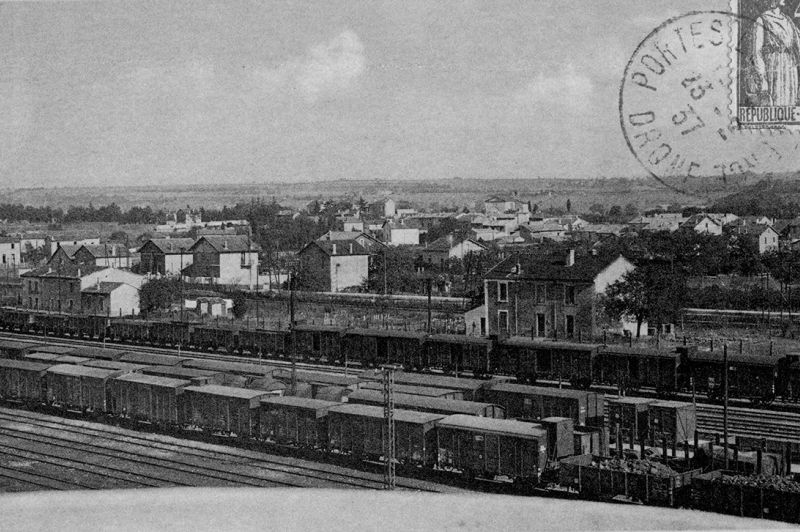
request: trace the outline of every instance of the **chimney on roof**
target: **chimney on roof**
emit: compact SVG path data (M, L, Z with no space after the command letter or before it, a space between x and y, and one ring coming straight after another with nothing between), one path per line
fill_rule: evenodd
M335 255L337 254L337 246L334 242L334 244L332 244L332 254Z
M575 262L575 251L574 249L570 249L566 259L566 266L569 267L573 266Z
M223 249L227 250L228 249L228 245L227 240L224 240L223 243Z
M352 256L353 252L353 245L351 242L349 245L349 252Z

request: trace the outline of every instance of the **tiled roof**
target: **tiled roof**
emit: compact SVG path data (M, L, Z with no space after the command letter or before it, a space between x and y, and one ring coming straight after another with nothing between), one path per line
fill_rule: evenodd
M249 237L242 235L204 235L192 246L192 250L202 242L205 241L215 249L218 253L228 253L254 251L260 250L260 246L252 242Z
M196 240L189 238L176 238L172 239L151 239L142 246L139 251L149 243L150 243L160 250L163 254L178 254L182 251L187 252L194 244Z
M70 278L77 279L100 270L106 269L107 267L100 267L92 265L77 265L73 263L65 263L61 265L50 265L41 267L22 274L21 277L48 278Z
M125 284L120 282L101 282L90 286L80 291L84 293L110 294L116 289Z
M573 266L567 266L564 257L518 256L513 256L506 259L490 270L485 277L489 279L502 279L515 278L539 280L582 281L591 282L605 269L619 257L607 257L590 255L576 257ZM520 263L521 271L519 275L515 272L517 263Z
M101 244L99 245L82 245L81 248L86 249L93 257L98 258L121 257L127 257L131 254L125 246L118 244Z
M368 251L356 241L333 241L317 240L306 245L300 252L301 253L311 246L316 246L329 256L348 256L369 255ZM336 246L335 253L334 252L334 246Z

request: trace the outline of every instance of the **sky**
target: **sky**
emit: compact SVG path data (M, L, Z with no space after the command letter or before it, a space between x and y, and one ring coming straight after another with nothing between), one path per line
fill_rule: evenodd
M639 43L664 20L698 8L697 1L586 0L498 0L306 1L112 0L107 1L0 2L0 187L31 187L293 182L351 179L537 178L647 177L628 149L618 123L618 94L625 66ZM725 9L725 0L704 1L703 9Z

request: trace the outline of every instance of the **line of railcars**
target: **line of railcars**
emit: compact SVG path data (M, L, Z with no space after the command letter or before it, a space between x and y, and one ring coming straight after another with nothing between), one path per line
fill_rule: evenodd
M647 387L668 398L678 392L692 392L718 399L723 395L723 353L702 351L693 346L659 349L583 343L542 341L524 337L488 338L441 334L300 324L291 331L240 328L227 322L198 324L82 315L54 314L4 307L0 312L0 326L6 329L57 336L102 339L138 344L190 347L214 351L220 349L255 358L287 358L294 354L304 361L369 368L388 363L396 364L408 371L426 372L431 370L453 375L470 374L476 377L504 375L515 376L520 383L533 384L543 380L567 383L576 388L587 389L594 385L611 385L630 394ZM728 393L731 398L748 398L755 403L768 403L778 397L794 401L800 400L800 359L797 355L777 356L754 356L731 353L729 357Z

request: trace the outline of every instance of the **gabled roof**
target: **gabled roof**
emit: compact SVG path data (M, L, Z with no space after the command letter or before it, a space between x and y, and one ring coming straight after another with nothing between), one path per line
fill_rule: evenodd
M137 251L141 252L144 247L151 243L154 246L164 254L180 254L181 251L186 252L194 245L195 240L190 238L173 238L169 239L150 239Z
M368 251L356 241L331 241L317 240L311 242L302 248L299 253L304 253L309 247L316 246L326 254L330 256L350 256L371 255ZM334 252L334 246L336 246L335 253Z
M715 220L712 216L704 213L700 213L692 216L688 219L681 225L684 227L695 227L700 224L703 220L707 219L713 223L717 225L721 225L719 221Z
M483 203L505 203L509 202L509 200L505 198L498 196L493 196L489 198Z
M97 258L124 257L130 256L130 253L125 246L118 244L109 244L105 245L101 244L102 245L82 245L79 249L84 249L94 257Z
M467 242L471 242L475 245L487 250L485 245L473 239L467 238L456 239L451 235L442 237L429 244L423 251L448 251Z
M106 266L96 266L91 264L77 265L71 262L58 265L49 265L38 268L22 274L19 277L46 278L54 278L52 279L62 278L79 279L87 275L102 270L109 268Z
M513 278L537 280L578 281L593 282L598 275L622 256L619 255L611 257L598 255L576 256L573 266L567 266L564 257L545 256L509 256L493 268L486 274L485 278L501 280ZM516 273L517 263L520 267L522 272Z
M759 224L750 224L752 225L743 226L738 229L740 234L745 234L759 236L768 231L776 232L772 226Z
M126 283L118 282L100 282L83 289L80 293L110 294L116 289L124 285Z
M249 237L242 235L204 235L198 239L190 249L191 252L203 242L207 242L213 249L219 253L236 253L260 250L260 246L252 242Z

